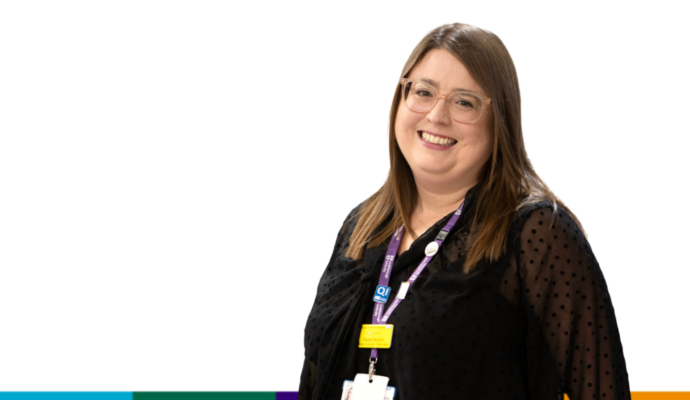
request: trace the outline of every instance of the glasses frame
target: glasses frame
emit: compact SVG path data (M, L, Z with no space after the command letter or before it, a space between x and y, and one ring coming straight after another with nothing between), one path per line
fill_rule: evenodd
M460 91L445 95L440 94L439 89L433 88L436 92L436 99L433 105L426 112L415 111L409 108L407 104L407 97L405 91L405 86L407 83L422 82L428 85L429 83L418 80L414 80L405 78L401 78L400 83L402 86L401 96L402 95L402 100L405 105L411 112L420 113L427 113L433 109L441 98L446 99L451 95L457 93L466 93L474 95L478 97L483 100L479 112L478 117L473 121L459 121L453 118L452 117L452 113L448 113L455 122L462 123L476 123L482 116L487 104L490 104L491 98L476 92L468 91Z

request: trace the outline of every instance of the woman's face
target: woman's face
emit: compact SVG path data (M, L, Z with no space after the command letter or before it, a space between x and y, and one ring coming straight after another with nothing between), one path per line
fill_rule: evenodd
M493 144L493 113L491 105L487 103L479 120L474 123L461 123L451 119L445 99L440 98L434 107L426 113L412 112L404 103L404 97L400 102L395 123L395 136L402 153L410 166L418 186L422 181L434 184L449 182L454 189L458 185L470 185L476 183L479 172L491 155ZM413 68L408 75L408 79L413 80L423 79L435 82L439 95L448 95L457 89L461 89L487 95L473 79L463 64L445 49L435 49L428 52ZM423 139L423 133L450 139L451 145L445 146L429 143Z

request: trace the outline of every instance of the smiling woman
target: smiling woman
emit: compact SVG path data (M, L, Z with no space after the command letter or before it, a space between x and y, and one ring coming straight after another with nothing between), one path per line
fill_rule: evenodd
M420 201L412 214L410 230L406 230L402 240L401 251L406 250L414 238L412 232L421 232L457 206L468 189L475 185L480 171L491 155L493 144L492 122L493 114L490 107L484 107L486 96L461 62L446 49L432 49L415 66L409 74L409 79L402 79L404 101L400 101L395 122L395 140L412 172L418 193L431 201ZM442 200L437 196L444 196L454 203L438 211L431 208L438 204L436 200ZM438 91L451 93L440 97ZM428 199L429 195L438 199Z
M540 179L528 160L522 137L519 88L516 71L507 49L495 34L469 25L455 24L440 26L428 34L414 50L403 70L391 109L389 139L390 173L382 188L350 213L346 218L323 276L305 330L305 359L300 388L300 399L395 399L408 400L436 398L511 399L554 399L566 392L571 399L630 399L628 376L612 303L601 271L577 219Z

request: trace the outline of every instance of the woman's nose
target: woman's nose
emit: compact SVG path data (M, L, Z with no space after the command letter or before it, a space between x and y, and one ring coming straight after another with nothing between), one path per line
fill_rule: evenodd
M440 97L432 109L428 112L427 117L428 121L432 123L437 124L446 125L451 123L451 119L446 106L446 100L444 97Z

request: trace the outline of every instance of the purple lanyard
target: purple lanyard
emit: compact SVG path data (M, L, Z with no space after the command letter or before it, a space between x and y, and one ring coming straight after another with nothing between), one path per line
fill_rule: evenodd
M430 255L426 255L407 281L409 284L408 290L413 284L434 256L439 250L444 240L459 218L462 212L464 201L463 201L451 218L434 240L437 245L437 250ZM402 235L404 231L404 226L401 226L394 234L389 245L379 279L378 285L387 287L389 282L393 263L397 253ZM403 300L396 297L393 302L383 314L384 308L384 303L375 302L375 305L372 324L385 324L395 309ZM377 349L372 349L370 359L377 359L378 353Z

